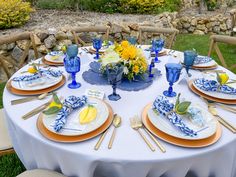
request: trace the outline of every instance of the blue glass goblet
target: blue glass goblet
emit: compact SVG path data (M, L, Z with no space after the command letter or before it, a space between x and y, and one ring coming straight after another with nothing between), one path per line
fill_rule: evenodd
M128 42L132 45L136 45L137 41L137 38L135 36L131 36L128 38Z
M191 77L191 74L189 72L190 67L193 66L195 58L197 57L197 53L195 51L187 50L189 51L184 51L184 63L186 70L186 71L188 75L188 77Z
M174 97L176 96L176 92L174 92L172 87L175 82L179 80L180 75L182 67L182 65L177 63L168 63L165 65L166 71L166 75L168 83L169 81L169 86L168 90L164 91L163 94L168 97Z
M76 82L76 73L80 71L80 58L77 56L78 52L78 46L76 45L69 45L67 49L65 59L64 57L64 62L65 70L69 73L71 74L72 78L72 83L68 84L68 87L72 89L80 88L81 84Z
M120 95L116 93L117 84L120 84L121 83L124 67L122 65L113 63L114 64L110 64L106 65L106 72L108 79L108 83L112 85L113 91L113 93L112 94L108 96L109 100L116 101L120 99L121 97Z
M99 59L99 50L101 49L102 45L102 39L100 38L94 38L93 41L93 46L95 50L96 48L96 57L95 55L94 59Z
M155 62L155 63L159 63L161 61L159 60L158 59L158 54L162 49L164 46L164 40L162 39L156 39L152 40L152 51L156 52L155 53L155 60L154 58Z

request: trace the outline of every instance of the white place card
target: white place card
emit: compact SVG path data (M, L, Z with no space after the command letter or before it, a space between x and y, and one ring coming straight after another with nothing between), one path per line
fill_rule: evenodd
M103 100L105 95L105 92L99 90L93 89L86 89L85 94L86 96L91 97L97 98Z

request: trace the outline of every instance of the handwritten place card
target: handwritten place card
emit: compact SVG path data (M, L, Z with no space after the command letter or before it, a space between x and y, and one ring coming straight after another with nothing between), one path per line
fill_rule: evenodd
M97 98L103 100L105 95L105 93L99 90L91 89L86 89L85 94L86 96L91 97Z

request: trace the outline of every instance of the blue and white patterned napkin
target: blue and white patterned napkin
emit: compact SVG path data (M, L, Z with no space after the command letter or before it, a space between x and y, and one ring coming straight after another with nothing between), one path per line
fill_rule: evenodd
M220 85L217 81L213 80L209 80L204 78L199 78L194 81L194 84L200 89L205 91L220 92L226 94L236 95L236 89L227 85Z
M207 63L213 60L211 59L213 58L211 58L207 56L197 56L194 61L194 65L203 64Z
M57 132L59 132L63 127L66 123L68 117L73 110L79 108L83 107L87 102L87 98L86 96L78 97L74 96L70 96L64 100L62 109L58 112L57 116L54 123L54 130Z
M187 126L183 121L178 114L174 112L174 104L169 102L169 100L165 97L161 95L159 95L155 100L153 104L153 109L155 110L162 115L168 119L172 124L186 135L192 137L196 136L197 134L198 133L188 127Z
M24 75L16 77L15 77L11 80L16 81L32 81L40 78L44 76L44 75L48 75L54 77L60 77L62 75L62 71L57 70L57 71L49 69L45 70L43 69L39 69L39 71L37 73L29 75Z
M60 56L65 54L61 51L52 51L48 53L48 55L53 56Z

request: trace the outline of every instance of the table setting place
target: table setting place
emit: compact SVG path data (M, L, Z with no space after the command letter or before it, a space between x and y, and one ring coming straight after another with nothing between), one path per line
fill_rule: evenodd
M35 128L47 139L59 143L78 143L98 137L92 148L97 151L106 137L109 129L112 133L107 144L107 149L112 149L114 142L119 134L120 129L124 124L124 119L129 119L129 128L141 136L136 141L143 141L151 151L167 152L166 143L179 147L190 148L203 148L217 143L222 136L222 131L231 131L232 135L236 133L236 125L218 113L218 108L235 114L236 110L236 77L230 77L211 57L198 55L194 49L182 52L164 48L165 43L163 39L153 39L150 45L136 45L137 40L133 37L121 42L102 41L101 37L97 37L93 39L93 45L88 47L79 47L75 45L64 46L58 51L51 51L38 62L31 62L9 80L5 88L9 93L21 97L10 101L13 108L15 105L22 106L40 101L41 105L20 116L25 121L37 117ZM162 92L156 92L154 97L150 99L148 104L144 104L142 109L138 112L134 112L132 117L122 117L114 111L113 103L125 99L121 93L127 92L139 94L139 92L149 88L153 88L157 84L161 85L161 77L170 85ZM186 93L175 90L181 85L200 98L201 102L194 102ZM72 90L80 89L84 82L91 85L91 88L87 88L84 94L78 94ZM82 53L89 54L88 65L81 65ZM72 94L68 95L59 91L66 84ZM104 87L109 87L110 93L100 90ZM84 81L78 82L78 75ZM165 63L163 68L159 68L161 63ZM166 62L164 56L170 58ZM181 80L185 80L184 84L180 84Z

